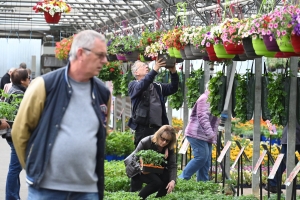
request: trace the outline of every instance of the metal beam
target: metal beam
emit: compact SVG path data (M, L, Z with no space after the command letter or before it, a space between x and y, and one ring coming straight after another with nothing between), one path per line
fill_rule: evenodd
M139 13L134 9L133 10L129 4L128 4L127 0L123 0L133 11L136 15L148 29L149 29L149 28L145 22L141 17ZM142 1L143 1L144 0L142 0Z
M123 18L127 20L135 33L138 34L138 32L132 24L131 22L130 24L130 21L126 16L122 14L117 6L115 6L115 7L119 13L123 16ZM110 2L112 1L110 0L109 0Z
M165 24L164 25L162 17L161 19L158 18L155 12L151 9L149 4L145 2L143 1L145 0L141 0L141 1L145 6L153 15L160 23L160 19L162 22L163 23L161 23L165 30L166 29L167 31L167 28Z
M3 1L4 0L0 1L1 2L6 3L19 3L17 4L24 3L32 4L34 5L30 7L32 7L37 4L35 3L37 2L30 1L26 0L28 1L24 1L22 0L20 3L20 0L12 0L6 1L8 0ZM73 5L80 4L85 5L89 5L93 3L89 2L72 2L69 1L65 3L68 3L66 4ZM112 5L111 3L101 2L97 2L97 5L104 5L108 6ZM125 4L123 3L112 3L115 5L121 6L125 6ZM136 6L141 6L141 4L135 3L137 4L131 3L131 5ZM4 5L6 5L4 4L2 5L0 6L2 7ZM6 4L8 5L10 4Z

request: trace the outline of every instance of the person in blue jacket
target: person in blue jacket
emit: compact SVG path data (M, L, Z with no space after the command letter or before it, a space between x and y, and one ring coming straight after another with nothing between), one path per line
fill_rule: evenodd
M152 70L150 70L148 65L140 61L136 61L131 69L132 73L136 80L130 82L128 86L128 92L131 99L132 109L132 115L128 123L128 126L135 131L134 143L136 147L143 138L153 134L163 125L168 125L169 123L167 116L165 104L164 97L171 95L177 92L178 89L179 79L175 66L167 69L171 72L170 73L171 83L162 83L154 82L155 77L158 73L160 68L165 66L165 62L161 59L157 59L154 66ZM140 190L142 185L138 183L136 184L131 181L131 191L136 191ZM144 116L144 121L136 119L137 114ZM140 109L141 103L145 104L146 102L147 105L143 107L146 110ZM148 99L145 103L145 95Z

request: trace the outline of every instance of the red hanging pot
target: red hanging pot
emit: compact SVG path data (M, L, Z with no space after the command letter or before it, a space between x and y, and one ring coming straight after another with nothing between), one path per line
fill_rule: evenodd
M59 22L61 17L61 13L57 12L59 13L55 13L53 17L48 13L50 12L44 12L44 16L47 23L56 24Z
M210 61L220 61L223 59L220 59L217 57L212 44L208 47L206 47L206 48L209 58Z
M278 52L275 54L275 58L287 58L287 56L283 54L285 53L281 52Z
M295 52L298 53L300 53L300 36L295 35L291 35L291 42Z
M244 54L244 49L242 44L235 44L227 42L224 45L224 47L227 53L230 54Z

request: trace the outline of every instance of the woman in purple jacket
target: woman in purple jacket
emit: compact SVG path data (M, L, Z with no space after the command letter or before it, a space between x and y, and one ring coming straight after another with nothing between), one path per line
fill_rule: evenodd
M206 84L206 91L198 99L193 108L190 116L190 120L187 126L185 131L185 135L191 146L194 157L193 159L189 161L179 178L189 180L194 173L196 173L197 181L209 181L209 174L208 176L211 160L212 148L212 144L216 143L219 119L210 113L210 105L207 101L209 92Z

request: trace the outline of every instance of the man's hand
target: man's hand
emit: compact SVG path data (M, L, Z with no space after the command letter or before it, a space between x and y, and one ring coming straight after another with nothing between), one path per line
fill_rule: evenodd
M176 71L176 67L174 66L175 67L168 68L171 73L174 74ZM176 64L175 63L175 65L176 65Z
M10 125L5 121L7 120L1 119L0 122L1 120L0 130L8 128L10 128Z
M173 188L174 190L175 185L175 181L173 180L171 180L168 184L166 188L167 190L168 195L170 192L172 192Z
M164 59L162 58L158 59L158 56L155 62L155 66L152 68L157 72L158 72L160 68L165 66L166 64L166 62L162 60Z

